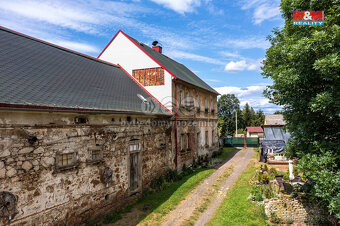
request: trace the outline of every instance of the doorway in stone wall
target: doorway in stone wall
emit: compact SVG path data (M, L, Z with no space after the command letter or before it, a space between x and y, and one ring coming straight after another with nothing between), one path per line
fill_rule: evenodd
M196 146L196 152L198 156L198 153L200 145L201 140L200 137L200 135L201 137L200 132L198 132L196 138L197 143Z
M129 161L129 168L130 166L129 173L129 182L130 192L135 192L139 190L141 184L140 165L140 158L141 144L137 141L133 141L135 142L130 142L129 149L130 154Z

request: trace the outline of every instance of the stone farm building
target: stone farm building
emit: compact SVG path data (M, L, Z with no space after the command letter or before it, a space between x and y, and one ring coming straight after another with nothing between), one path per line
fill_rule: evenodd
M12 213L0 212L5 218L0 218L0 225L7 223L8 214L12 216L11 225L72 225L123 206L136 200L143 191L147 190L151 181L163 174L169 168L180 169L185 162L189 166L194 158L204 155L211 155L212 151L217 149L217 133L216 100L218 93L200 79L187 68L162 54L159 45L153 49L129 37L120 31L105 49L98 59L0 27L0 195L0 205L8 204L11 210L12 203L3 202L3 196L15 197L16 205Z

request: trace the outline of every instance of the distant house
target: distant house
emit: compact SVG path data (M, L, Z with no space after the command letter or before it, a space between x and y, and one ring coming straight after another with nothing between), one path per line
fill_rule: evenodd
M263 126L264 134L264 139L267 140L283 140L287 143L290 137L290 133L284 130L283 128L286 124L282 114L268 114L266 115L265 116L265 122Z
M264 134L262 127L258 126L259 127L246 127L247 135L247 137L256 137L261 138L265 135Z
M283 115L281 114L266 114L265 117L265 121L264 125L273 126L284 126L286 123L283 118Z

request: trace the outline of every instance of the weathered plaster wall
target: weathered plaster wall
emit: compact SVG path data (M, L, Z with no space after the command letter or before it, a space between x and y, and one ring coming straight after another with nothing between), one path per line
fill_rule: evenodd
M122 206L135 200L139 193L133 195L129 189L129 145L131 139L139 139L142 146L140 153L141 170L140 175L142 179L140 191L147 189L150 181L174 166L174 155L171 148L171 128L165 125L160 126L156 123L151 123L161 119L149 117L131 115L131 121L133 125L125 123L127 115L80 115L88 118L88 124L74 124L74 118L77 114L56 113L0 112L0 191L9 191L17 197L17 207L13 216L12 225L53 225L61 223L68 225L72 225L88 218ZM77 152L77 164L75 168L62 171L56 170L56 153L68 153ZM103 148L103 161L95 162L89 162L90 156L89 148ZM110 167L113 171L113 181L107 185L101 182L101 171L106 167ZM37 141L32 144L28 143L28 136L37 136Z
M176 81L176 89L178 121L177 131L178 143L178 169L182 169L182 166L185 162L186 166L191 165L194 157L197 161L198 156L211 156L212 152L218 150L217 118L217 95L197 87L181 81ZM190 139L190 151L181 152L180 139L182 134L189 134ZM186 93L188 93L192 103L192 106L186 106L186 102L180 104L180 94L182 90L185 100L186 96ZM205 98L207 98L207 105L208 111L205 110ZM175 83L173 86L173 96L175 96ZM211 99L213 102L213 110L211 107ZM198 94L199 98L196 98ZM206 137L206 131L208 136Z

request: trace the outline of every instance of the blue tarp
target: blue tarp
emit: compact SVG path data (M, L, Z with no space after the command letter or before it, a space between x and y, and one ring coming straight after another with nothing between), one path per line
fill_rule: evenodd
M284 150L286 146L285 142L282 140L264 140L260 142L261 152L261 154L263 157L265 163L267 160L267 155L269 150L273 150L273 154L274 153L284 154Z
M282 127L264 127L264 134L265 140L282 140L286 142L284 143L287 143L290 137L290 133L287 132L282 129Z

